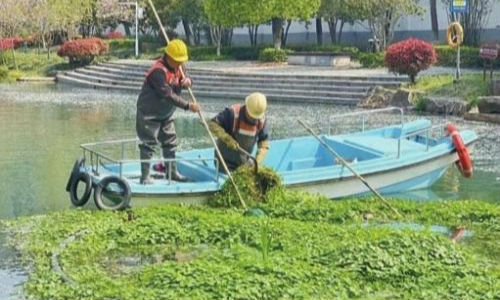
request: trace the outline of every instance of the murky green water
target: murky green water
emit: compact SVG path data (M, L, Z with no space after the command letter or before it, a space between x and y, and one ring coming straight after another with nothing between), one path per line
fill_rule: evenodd
M79 144L88 142L129 137L135 137L135 107L136 95L72 89L63 89L53 85L0 85L0 219L25 215L39 214L71 207L65 187L69 171L75 159L81 155ZM498 126L477 123L462 124L472 126L483 139L476 148L475 158L477 169L474 180L464 180L455 170L451 170L432 190L420 191L409 193L409 197L422 198L477 198L495 202L500 199ZM324 105L283 104L270 104L269 118L271 125L274 138L302 135L306 133L295 119L300 118L319 128L326 129L328 115L352 110L352 108ZM209 141L196 115L191 113L178 110L176 124L181 149L209 146ZM227 101L197 99L202 103L208 118L229 105ZM388 122L385 117L379 122ZM334 125L337 130L341 122Z

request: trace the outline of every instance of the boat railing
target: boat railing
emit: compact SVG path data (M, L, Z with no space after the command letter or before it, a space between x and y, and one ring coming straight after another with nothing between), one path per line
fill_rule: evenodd
M137 149L140 142L140 140L136 138L134 139L126 139L105 141L81 144L79 148L82 148L85 161L90 161L91 171L94 175L99 176L99 167L106 168L106 167L103 161L113 163L119 166L118 174L120 178L124 177L123 172L123 165L131 163L154 163L163 162L168 165L168 175L167 173L168 184L170 184L172 180L171 166L175 162L200 162L203 164L208 166L207 162L214 162L215 168L213 179L215 182L219 182L219 161L213 157L209 158L197 157L199 158L181 158L165 159L161 158L143 159L126 159L126 148L128 144L134 144ZM116 158L97 150L101 146L115 146L119 146L120 152L120 158Z
M350 113L338 114L330 116L328 124L328 131L329 135L332 135L332 121L336 119L344 118L349 117L355 117L360 116L362 125L361 131L364 132L366 128L366 120L367 116L373 115L378 113L391 112L398 112L400 115L400 119L401 123L400 124L401 128L403 128L404 122L404 110L399 107L388 107L386 108L376 109L351 112Z
M431 132L436 129L443 129L447 123L447 120L443 123L437 124L406 133L404 131L404 109L397 107L388 107L386 108L369 110L359 111L342 114L335 115L331 116L329 120L328 129L329 135L332 135L332 121L336 119L361 116L361 130L363 133L366 129L366 118L371 115L379 113L395 112L400 115L400 134L398 138L397 149L397 158L401 158L401 144L402 140L413 137L419 135L425 135L426 151L429 151L430 145L429 143L430 139Z

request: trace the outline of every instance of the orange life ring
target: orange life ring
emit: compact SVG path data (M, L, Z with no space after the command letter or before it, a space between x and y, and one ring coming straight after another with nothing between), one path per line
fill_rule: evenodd
M473 165L467 148L464 144L462 139L455 125L449 124L446 129L447 131L447 135L450 135L457 152L459 159L456 163L458 168L464 177L468 178L472 177L473 173Z

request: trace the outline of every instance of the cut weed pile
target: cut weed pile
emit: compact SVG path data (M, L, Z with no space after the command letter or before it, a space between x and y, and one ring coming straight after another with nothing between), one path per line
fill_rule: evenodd
M500 210L498 205L475 201L458 201L427 203L392 200L392 204L405 215L407 221L426 225L437 224L450 227L464 226L474 234L454 244L446 235L426 229L417 231L378 226L390 222L391 214L384 206L373 199L333 201L310 194L283 190L279 193L269 193L267 201L257 204L270 217L260 218L243 217L240 210L224 210L207 207L167 205L134 209L131 222L127 212L110 212L74 210L54 213L46 216L0 222L32 268L26 288L29 297L40 299L344 299L348 298L393 299L498 299L500 288L500 255L498 249L500 234ZM73 282L66 282L54 271L52 257L57 252L62 270ZM83 229L86 233L61 248L66 240ZM363 217L371 214L369 222Z
M253 166L247 165L243 165L234 172L232 172L232 175L236 184L237 185L244 200L247 205L252 206L261 203L266 203L275 195L283 191L283 185L280 177L275 171L270 168L264 167L259 167L256 175ZM236 191L228 179L222 187L220 191L210 198L208 202L209 206L225 208L237 207L241 206Z

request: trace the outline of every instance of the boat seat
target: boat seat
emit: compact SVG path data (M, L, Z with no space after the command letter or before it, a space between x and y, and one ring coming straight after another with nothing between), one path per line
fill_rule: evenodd
M288 166L288 170L295 170L302 169L313 168L314 167L317 160L313 157L309 157L309 158L296 159L289 162Z
M432 125L431 121L426 119L419 119L421 120L417 120L403 124L403 126L402 130L398 127L394 128L393 134L392 137L401 137L408 136L425 129L430 129ZM421 132L422 135L425 132Z
M345 143L350 145L361 149L366 151L378 153L385 156L392 155L397 155L398 149L398 139L391 138L387 138L380 136L360 136L356 137L349 137L344 140ZM424 151L428 148L425 145L415 142L404 139L401 139L401 154Z

